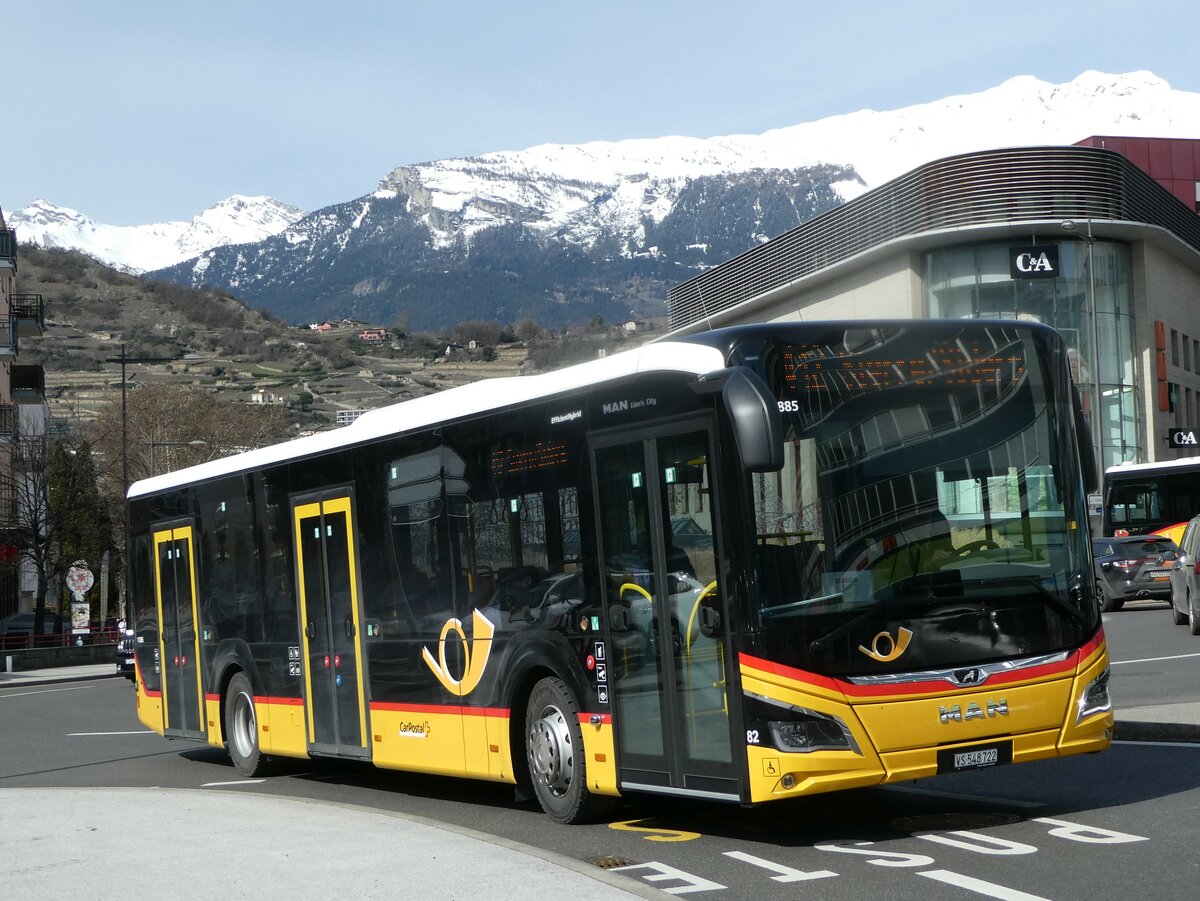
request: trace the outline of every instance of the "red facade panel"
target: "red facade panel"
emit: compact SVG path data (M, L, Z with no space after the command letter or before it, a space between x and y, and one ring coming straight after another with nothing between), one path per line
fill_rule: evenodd
M1172 155L1169 143L1155 140L1149 142L1149 166L1147 170L1152 177L1158 180L1169 180L1172 176Z
M1101 147L1120 153L1160 183L1190 209L1200 212L1200 200L1197 196L1197 186L1200 182L1200 140L1190 139L1102 136L1090 136L1077 142L1077 146Z
M1186 180L1195 180L1196 170L1194 165L1192 148L1188 146L1190 142L1178 141L1171 141L1170 146L1172 157L1172 178Z
M1149 173L1150 163L1149 142L1144 139L1139 140L1133 140L1128 143L1131 145L1129 152L1125 154L1128 159L1144 171Z

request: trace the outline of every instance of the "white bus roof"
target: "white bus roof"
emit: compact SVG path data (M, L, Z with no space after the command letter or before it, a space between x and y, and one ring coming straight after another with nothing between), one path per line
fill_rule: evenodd
M663 341L596 360L537 375L489 379L369 411L350 425L196 465L132 483L127 494L130 499L240 472L260 470L285 461L315 455L495 409L502 408L643 372L681 372L701 375L725 367L721 351L704 345Z
M1112 475L1117 476L1151 474L1157 472L1185 471L1192 468L1200 469L1200 456L1172 460L1138 464L1130 463L1123 463L1108 467L1105 471L1105 476Z

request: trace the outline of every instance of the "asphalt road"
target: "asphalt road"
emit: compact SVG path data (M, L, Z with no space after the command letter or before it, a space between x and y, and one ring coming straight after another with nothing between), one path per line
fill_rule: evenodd
M1103 615L1112 671L1111 689L1117 709L1162 704L1200 702L1200 637L1192 636L1187 626L1174 626L1168 605L1159 601L1135 601L1126 604L1123 610Z
M194 744L168 741L142 729L133 712L133 692L125 679L0 689L0 806L7 787L151 786L243 794L265 793L410 813L508 838L620 871L666 892L716 898L753 898L1106 899L1195 897L1200 867L1193 840L1200 831L1200 746L1121 742L1102 754L948 776L899 786L807 798L754 809L647 798L629 800L611 822L581 827L558 827L530 804L516 803L509 788L474 782L385 772L350 763L298 763L265 780L240 779L221 752ZM1166 607L1146 605L1104 616L1114 664L1114 691L1119 703L1169 703L1169 699L1192 700L1200 677L1200 639L1172 625ZM155 823L133 821L113 825L130 830L131 848L158 840Z

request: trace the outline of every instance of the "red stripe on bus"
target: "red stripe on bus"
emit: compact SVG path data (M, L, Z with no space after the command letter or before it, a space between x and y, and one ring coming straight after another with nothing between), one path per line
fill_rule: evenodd
M462 704L420 704L372 701L369 705L369 709L373 710L402 712L409 713L459 713L462 708Z
M880 685L861 685L815 674L742 653L738 659L743 666L774 674L805 684L841 692L849 698L860 699L868 697L922 693L938 693L960 689L940 679ZM1102 630L1086 644L1061 661L994 674L986 680L988 685L1004 684L1070 673L1102 644L1104 640ZM969 664L963 664L963 669L971 668Z
M578 717L581 725L612 725L612 713L595 714L591 713L580 713ZM592 722L593 716L599 717L600 721L598 724Z
M281 697L267 696L255 696L254 700L256 704L267 704L286 705L301 706L304 702L302 698Z
M206 701L211 701L215 702L220 700L220 695L216 693L206 693L204 697Z
M796 681L834 691L845 691L846 684L832 678L823 676L740 652L739 657L739 663L744 666L766 672Z
M368 707L373 711L384 711L410 713L456 714L467 716L478 716L508 719L511 715L510 708L477 707L455 704L438 705L372 701Z

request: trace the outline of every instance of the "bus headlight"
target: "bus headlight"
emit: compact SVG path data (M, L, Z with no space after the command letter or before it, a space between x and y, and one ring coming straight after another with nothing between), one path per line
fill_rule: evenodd
M769 707L771 712L765 716L773 744L781 752L804 753L826 750L847 751L862 754L852 732L843 720L835 716L788 704L760 695L748 693L750 698ZM781 714L786 715L787 719L777 719Z
M1109 691L1109 684L1110 672L1107 666L1097 678L1090 683L1084 690L1079 700L1076 723L1082 722L1085 718L1110 711L1112 707Z

